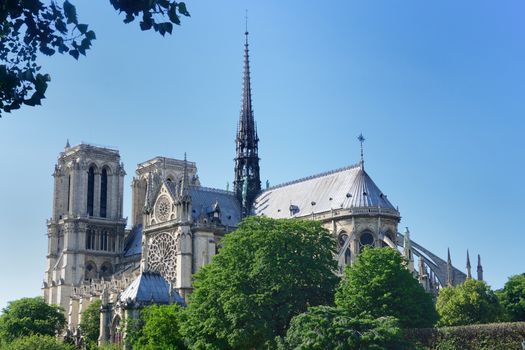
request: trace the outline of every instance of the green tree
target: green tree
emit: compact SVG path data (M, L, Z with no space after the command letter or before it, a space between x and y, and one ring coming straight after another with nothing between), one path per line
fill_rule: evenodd
M354 318L348 310L326 306L310 307L306 312L296 316L291 321L290 326L284 339L279 342L278 349L283 350L293 350L297 349L320 350L330 349L337 350L351 350L366 349L387 350L406 349L406 344L403 340L403 336L397 320L392 317L385 317L374 319L364 317Z
M85 342L87 343L89 348L96 348L100 332L100 314L101 300L97 299L90 304L82 313L82 317L80 325L81 333L84 337Z
M438 326L454 326L489 323L497 321L501 316L502 309L495 294L485 282L472 279L468 279L465 283L452 287L448 287L441 289L438 296L436 305L440 318Z
M50 76L40 72L41 67L37 62L39 53L50 56L58 52L62 54L67 53L76 59L81 55L85 55L96 35L92 30L88 30L88 24L81 24L78 20L75 6L67 0L49 0L45 2L38 0L2 0L0 4L0 118L2 111L9 112L19 108L24 104L30 106L40 105L50 81ZM109 0L114 9L125 14L124 22L129 23L140 17L140 29L145 30L152 29L162 35L172 32L173 24L180 24L180 15L189 16L185 3L172 0Z
M66 323L65 317L61 308L55 305L49 305L44 302L43 298L39 297L33 298L23 298L9 303L7 307L3 309L3 313L0 317L0 336L6 343L18 338L31 335L46 335L53 336L62 331Z
M180 332L180 326L183 321L183 309L178 305L175 304L171 305L154 305L146 307L141 311L140 321L137 328L131 332L129 342L132 348L136 349L149 350L163 349L164 350L177 350L188 349L185 345L184 340Z
M509 321L517 322L518 321L525 321L525 273L523 274L511 276L506 283L503 289L496 292L496 294L504 310L505 318Z
M431 327L437 320L437 315L431 295L426 292L406 267L406 262L399 252L388 247L382 248L365 249L359 255L355 264L351 267L346 268L344 277L336 293L336 305L350 311L354 316L367 315L373 318L391 316L398 319L402 327L408 328Z
M274 340L276 336L284 336L292 317L305 311L308 306L331 304L338 279L335 274L336 263L333 257L335 253L335 241L319 222L296 220L278 220L261 217L251 217L244 220L236 231L227 235L222 241L223 247L211 263L200 270L194 277L194 288L187 311L187 320L183 326L183 333L193 349L257 349Z
M29 350L27 349L36 350L75 350L75 347L73 345L60 342L56 337L47 335L32 335L28 336L22 337L16 339L3 347L0 347L0 349L5 350Z

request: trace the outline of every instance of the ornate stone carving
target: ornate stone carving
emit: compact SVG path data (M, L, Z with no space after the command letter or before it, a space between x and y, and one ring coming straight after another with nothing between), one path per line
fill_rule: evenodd
M155 216L158 222L162 222L168 220L171 209L171 205L169 200L167 196L163 195L157 201L155 207Z
M173 234L168 232L163 232L153 237L148 250L148 270L160 273L168 281L173 283L176 279L176 252L177 254L176 240Z

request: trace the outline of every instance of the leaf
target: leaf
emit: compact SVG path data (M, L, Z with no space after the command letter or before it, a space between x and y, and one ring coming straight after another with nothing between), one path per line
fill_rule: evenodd
M96 36L94 31L90 30L91 31L87 31L85 35L86 35L86 39L87 38L90 40L95 40L96 38Z
M78 23L76 10L75 6L71 4L68 0L66 0L63 5L64 13L65 16L68 24L72 24L70 23L76 24Z
M179 4L178 2L178 9L179 13L180 13L185 16L189 17L190 15L188 11L187 10L186 4L184 2L180 2Z
M87 30L88 26L89 25L83 24L78 24L77 26L77 30L78 29L80 33L85 34Z
M79 56L79 51L77 50L71 50L70 49L69 54L72 56L76 59L78 60Z

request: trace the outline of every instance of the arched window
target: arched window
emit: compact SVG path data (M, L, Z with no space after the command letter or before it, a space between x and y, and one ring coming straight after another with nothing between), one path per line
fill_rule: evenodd
M359 242L360 249L360 253L366 246L374 246L374 239L373 235L369 232L365 232L361 234Z
M344 231L343 231L339 233L338 238L338 247L341 249L345 244L348 238L348 234Z
M86 262L85 271L85 280L89 280L94 279L97 277L97 268L95 263L91 261L90 260L87 264Z
M103 168L101 175L101 180L100 185L101 183L100 202L100 217L107 217L107 201L108 179L108 175L107 168Z
M89 169L88 174L88 178L87 199L87 213L89 216L93 216L94 200L94 190L95 174L95 170L93 166L92 165Z

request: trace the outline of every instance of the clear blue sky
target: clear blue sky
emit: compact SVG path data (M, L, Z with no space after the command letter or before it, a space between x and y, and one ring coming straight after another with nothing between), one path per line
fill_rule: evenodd
M190 160L197 162L202 184L222 188L233 178L234 136L240 108L244 21L245 8L249 8L249 22L254 109L259 131L262 180L275 184L358 162L360 148L356 138L362 131L366 138L365 149L367 171L403 215L400 227L410 226L413 239L444 258L449 246L454 264L463 269L467 248L473 257L480 252L488 283L500 289L510 275L524 272L525 154L525 40L524 3L520 1L399 1L190 1L186 2L192 15L169 38L150 32L141 32L137 22L126 26L107 1L76 1L81 22L89 23L98 35L92 50L78 61L64 55L41 59L45 69L53 76L43 107L26 108L0 119L0 223L0 273L0 308L9 300L40 294L47 245L45 221L51 214L53 182L51 175L57 157L68 137L73 145L82 141L118 147L127 171L125 209L130 216L130 183L136 164L159 155L181 158L186 151Z

